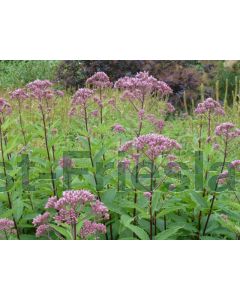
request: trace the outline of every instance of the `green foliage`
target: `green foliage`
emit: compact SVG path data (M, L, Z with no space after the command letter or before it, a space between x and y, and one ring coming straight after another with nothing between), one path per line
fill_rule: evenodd
M28 83L36 79L45 79L54 80L56 67L58 66L58 61L42 61L40 60L36 61L32 60L28 61L5 61L1 60L0 63L0 89L5 88L10 89L23 86Z

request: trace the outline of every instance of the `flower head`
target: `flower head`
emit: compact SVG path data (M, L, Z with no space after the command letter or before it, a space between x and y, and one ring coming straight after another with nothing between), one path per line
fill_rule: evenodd
M152 193L150 192L145 192L143 193L144 197L146 197L147 199L151 199L152 195Z
M36 237L39 237L44 235L50 230L50 226L47 224L41 224L43 225L39 225L36 230Z
M240 171L240 160L235 160L230 163L230 167Z
M92 203L91 205L92 211L95 215L99 216L104 219L106 220L109 219L109 214L108 209L101 201L97 199L96 202Z
M53 196L49 198L45 206L46 209L51 208L55 208L55 205L57 201L57 197L55 196Z
M50 217L50 213L49 212L45 212L45 213L41 215L41 214L37 216L33 219L33 222L32 222L34 226L37 226L48 223L49 217Z
M97 237L98 234L102 234L106 233L106 226L104 224L88 221L90 220L86 220L83 225L80 231L80 234L81 238L85 239L91 236L93 236Z
M218 136L224 137L229 140L230 139L236 138L240 136L240 129L236 129L234 124L229 122L225 122L227 123L223 123L217 126L215 130L215 134Z
M25 90L23 89L16 89L16 90L10 93L10 95L11 99L24 100L28 98L29 97Z
M99 111L97 110L95 110L91 112L91 115L95 117L97 117L99 115Z
M93 96L94 92L92 90L85 88L80 88L74 95L72 101L72 105L85 105L89 99Z
M11 106L5 99L1 98L0 99L0 112L4 114L8 115L12 112L12 108Z
M64 97L64 92L60 90L55 90L55 94L60 97Z
M51 99L54 95L54 91L51 89L49 88L54 84L48 80L35 80L35 81L28 83L26 86L29 91L29 96L41 100L46 98L47 99Z
M12 220L5 218L1 219L0 220L0 231L5 231L10 232L14 227L14 222Z
M200 102L195 110L195 113L201 115L203 115L207 113L211 113L217 115L224 115L225 113L222 107L218 101L214 100L211 98L207 98L206 100L201 103Z
M88 202L92 202L95 200L95 196L93 194L86 190L68 190L70 191L65 191L64 190L63 195L60 199L55 202L54 207L58 212L59 213L55 216L55 220L59 223L76 224L82 208Z
M87 79L86 83L92 85L93 87L100 88L104 88L111 87L112 85L109 78L106 73L102 72L96 72L94 75Z
M143 71L145 72L140 72L135 75L134 77L130 77L126 76L117 80L114 86L115 88L122 89L128 91L123 94L123 99L128 99L132 100L137 99L142 100L142 97L153 92L157 92L163 96L167 95L171 93L172 93L172 89L164 82L163 81L159 81L148 73L148 72Z
M121 125L119 124L115 124L113 127L113 131L117 133L121 133L125 132L125 128Z

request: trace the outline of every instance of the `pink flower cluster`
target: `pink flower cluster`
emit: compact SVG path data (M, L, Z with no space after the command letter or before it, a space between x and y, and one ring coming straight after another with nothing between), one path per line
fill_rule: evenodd
M0 112L5 114L8 115L12 112L12 110L11 106L5 99L1 98L0 99Z
M59 223L66 223L70 225L72 224L76 224L82 208L81 206L85 205L87 202L91 202L95 200L95 196L88 191L86 190L79 190L75 191L73 190L71 191L67 191L63 192L63 196L55 203L54 207L57 211L58 212L56 216L55 217L55 221Z
M56 95L60 97L64 97L64 92L60 90L56 90L55 93Z
M229 139L233 139L239 137L240 135L240 129L235 128L235 125L233 123L227 122L225 123L223 123L217 126L215 130L215 134L218 136L220 136L224 137L229 140Z
M152 195L152 193L150 192L145 192L143 193L144 197L146 197L147 199L151 199Z
M49 222L50 214L49 212L45 212L43 215L39 215L33 219L33 224L36 228L36 236L39 237L45 235L50 229L50 227L48 223Z
M152 114L148 114L146 117L147 120L155 126L155 128L158 132L162 132L163 129L165 124L163 120L160 120L155 117L156 116Z
M4 231L11 232L14 227L14 222L12 220L5 218L1 219L0 220L0 231Z
M171 94L172 90L166 83L162 81L158 81L157 79L152 76L150 76L148 72L138 72L134 77L130 77L126 76L117 80L114 86L116 88L120 89L127 90L127 93L125 93L123 99L139 99L141 95L142 96L153 92L157 92L161 94L162 96Z
M39 225L36 230L36 237L39 237L44 235L51 229L49 225L47 224L41 224L43 225Z
M172 171L178 173L181 169L181 168L177 162L173 161L169 161L167 164L167 167Z
M116 102L115 98L112 98L108 100L108 105L110 105L115 108L116 106Z
M34 81L27 84L27 88L30 88L28 89L35 91L33 90L38 89L45 90L53 85L49 80L38 80L38 79Z
M236 169L240 171L240 160L235 160L230 163L230 167Z
M219 173L218 180L219 185L220 184L224 184L226 181L229 175L229 173L226 169L226 171L223 171L220 175Z
M78 105L86 105L87 101L93 96L94 92L91 90L87 88L80 88L74 95L72 100L72 104L73 106Z
M97 110L95 110L91 112L91 115L94 117L98 117L99 113L99 111Z
M107 207L99 200L95 198L93 194L86 190L70 190L68 191L64 191L62 197L58 199L54 196L49 198L45 206L46 209L54 209L56 213L53 218L55 222L59 223L65 223L69 225L74 225L78 223L78 219L80 215L83 211L85 205L90 204L92 214L98 219L102 219L106 220L109 219L109 215ZM51 228L51 224L49 224L49 219L51 216L49 212L45 212L45 213L34 218L33 221L34 226L37 227L36 234L38 237L48 232ZM104 230L96 230L99 231L107 231L105 225L98 223L93 223L98 225L94 228L105 228ZM87 235L87 231L83 234L85 238Z
M103 103L101 99L99 97L95 96L93 99L96 104L101 108L103 107Z
M102 234L106 233L106 226L104 224L88 221L90 220L85 220L87 221L84 221L83 225L80 231L80 235L82 239L84 239L90 236L95 236L100 233L101 234L102 232Z
M206 100L201 103L200 102L195 110L195 113L202 115L207 113L211 113L217 115L225 115L225 113L222 107L218 101L214 100L211 98L207 98Z
M96 72L94 75L87 79L86 83L93 86L93 87L100 88L104 88L111 87L112 85L109 78L107 74L103 72Z
M95 215L99 216L104 219L107 220L109 219L109 216L108 209L102 202L97 199L96 202L92 203L91 205L92 211Z
M34 218L32 223L33 223L34 226L37 226L48 223L49 217L50 217L50 213L49 212L45 212L43 215L39 215Z
M10 93L10 95L11 99L24 100L28 98L29 97L25 90L24 89L20 89L20 88Z
M48 80L35 80L35 81L28 83L26 86L30 93L28 95L39 100L46 99L51 99L54 95L54 91L51 89L50 88L53 84Z
M125 128L121 125L119 124L115 124L113 127L113 131L117 133L121 133L125 132Z
M17 99L22 100L31 97L35 98L39 100L46 99L51 99L55 96L62 97L64 96L64 92L60 90L56 90L52 89L53 83L48 80L35 80L35 81L28 83L26 86L28 93L26 93L23 89L19 89L11 93L11 97Z
M146 155L152 160L156 159L159 155L166 153L175 149L181 149L181 145L179 144L174 140L169 138L162 135L154 134L146 134L148 135L143 135L138 137L131 141L129 141L121 146L119 150L125 152L132 148L138 151L140 151Z
M57 201L58 200L56 196L51 196L53 197L50 197L45 205L46 210L47 209L50 208L54 208L55 210L55 205Z

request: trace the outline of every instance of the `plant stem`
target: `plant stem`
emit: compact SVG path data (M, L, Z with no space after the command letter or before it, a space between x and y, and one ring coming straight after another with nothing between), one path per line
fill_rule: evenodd
M211 116L210 111L209 109L208 116L208 137L212 136L211 135Z
M150 182L150 187L151 197L149 199L149 207L150 223L150 231L149 229L150 240L152 240L153 236L153 222L152 205L153 189L153 183L154 167L154 162L152 159L151 163L151 167Z
M74 240L77 240L77 235L76 228L76 224L74 224L72 225L73 231L73 236Z
M143 123L142 119L140 119L139 126L138 130L137 137L139 137L141 133ZM142 96L141 109L142 111L144 109L145 95L143 94Z
M40 103L40 109L42 117L43 126L44 132L44 138L46 150L49 163L51 164L51 158L48 143L47 133L47 129L45 117L45 114L44 114L42 105ZM52 168L52 164L50 167L51 179L53 191L54 196L57 196L57 192L54 180L53 172Z
M24 145L27 146L27 144L24 128L22 118L21 107L21 103L19 99L18 100L18 107L19 119L21 130L23 137L24 141Z
M211 204L208 214L206 222L204 227L203 234L204 235L205 235L210 218L212 213L214 202L216 198L216 193L218 186L218 181L217 179L216 184L214 191L214 194L211 200ZM221 172L219 173L222 173L226 162L227 154L228 142L228 138L226 138L225 142L224 157L221 169Z

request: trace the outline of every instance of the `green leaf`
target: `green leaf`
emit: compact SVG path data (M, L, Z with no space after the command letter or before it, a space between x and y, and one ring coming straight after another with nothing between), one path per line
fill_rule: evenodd
M173 227L162 232L161 232L155 236L155 239L158 240L163 240L174 239L174 237L179 230L183 228L183 226L179 227L181 226L176 226L174 227Z
M23 213L24 206L23 203L22 199L18 198L16 198L13 202L13 206L14 216L17 222L20 219Z
M201 195L194 191L193 190L190 194L191 197L194 202L198 204L197 205L201 207L202 208L206 208L208 207L205 199Z
M142 240L149 240L148 234L141 228L137 226L131 224L128 226L128 230L129 229L134 233Z
M176 210L181 210L185 208L179 206L175 206L173 207L167 208L162 210L157 214L157 218L161 217L165 215L167 215L171 213L178 211Z
M103 193L102 197L101 197L103 202L107 203L113 201L115 199L117 191L115 190L117 189L109 189Z
M121 218L121 222L123 226L124 226L133 232L136 236L142 240L149 240L148 234L141 228L135 225L132 225L131 223L134 219L127 215L122 215Z
M101 161L104 153L105 153L105 149L103 147L101 150L100 148L100 152L99 150L95 155L93 159L94 163L95 164L97 164L95 163Z
M56 231L59 233L68 240L71 240L72 238L71 234L68 229L64 228L63 227L52 224L50 226Z
M130 223L135 219L127 215L122 215L121 218L121 222L124 226L128 227L130 224Z

